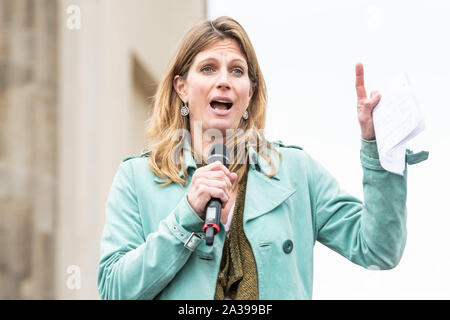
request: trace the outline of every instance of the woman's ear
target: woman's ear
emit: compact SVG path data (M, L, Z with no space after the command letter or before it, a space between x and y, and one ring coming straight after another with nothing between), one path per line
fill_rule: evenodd
M173 86L178 95L183 102L185 103L187 99L186 89L186 82L184 78L179 75L176 75L174 78L173 82Z

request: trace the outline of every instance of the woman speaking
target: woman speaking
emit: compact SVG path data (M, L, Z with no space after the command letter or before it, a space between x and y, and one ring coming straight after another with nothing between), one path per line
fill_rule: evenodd
M406 241L406 173L402 176L385 171L379 162L372 116L372 112L381 97L377 91L366 97L362 64L356 64L357 115L361 128L361 162L363 170L364 202L343 191L335 179L300 147L267 141L264 135L266 116L266 87L253 47L245 31L239 23L227 16L193 26L181 42L156 93L153 112L148 129L149 152L123 160L116 174L106 203L106 220L101 245L101 257L98 270L98 289L102 299L311 299L313 279L313 250L316 240L357 264L367 268L375 265L380 269L391 269L399 263ZM206 205L213 198L219 199L222 205L219 228L212 245L206 245L204 229ZM231 149L229 166L218 161L208 162L208 156L212 145L219 142Z

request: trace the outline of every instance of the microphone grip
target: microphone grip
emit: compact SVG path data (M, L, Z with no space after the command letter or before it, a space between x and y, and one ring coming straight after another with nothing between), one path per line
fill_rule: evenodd
M211 198L208 202L206 206L206 210L205 221L203 228L204 234L205 232L206 244L210 246L213 245L214 239L214 235L220 231L220 226L219 228L220 223L222 204L221 200L217 198Z

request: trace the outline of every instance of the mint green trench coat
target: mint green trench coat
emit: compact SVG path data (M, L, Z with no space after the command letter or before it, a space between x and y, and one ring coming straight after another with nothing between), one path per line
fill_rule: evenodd
M283 145L280 141L274 143L282 155L281 166L276 155L271 157L280 168L275 176L269 178L263 173L270 173L271 169L266 161L249 146L249 169L244 212L244 231L252 248L257 267L259 299L312 299L314 244L318 241L355 263L366 268L375 266L381 269L391 269L399 263L406 241L407 165L403 176L387 172L381 167L378 157L376 140L367 141L362 138L360 156L363 173L364 202L345 192L328 171L300 147ZM223 224L212 246L207 246L202 233L203 220L194 212L187 200L190 179L185 187L173 183L161 188L162 180L150 171L147 152L140 156L128 158L121 163L110 190L106 205L106 221L101 242L101 256L98 268L98 288L101 299L214 299L217 279L225 237L225 229ZM404 159L409 165L420 162L428 157L428 152L424 151L415 154L408 149ZM191 153L184 151L185 164L190 177L197 168Z

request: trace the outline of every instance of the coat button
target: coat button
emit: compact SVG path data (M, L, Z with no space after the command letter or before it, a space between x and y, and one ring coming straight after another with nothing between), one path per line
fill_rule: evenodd
M283 247L283 251L287 254L288 254L292 251L293 247L293 242L290 240L286 240L285 242L284 240Z

